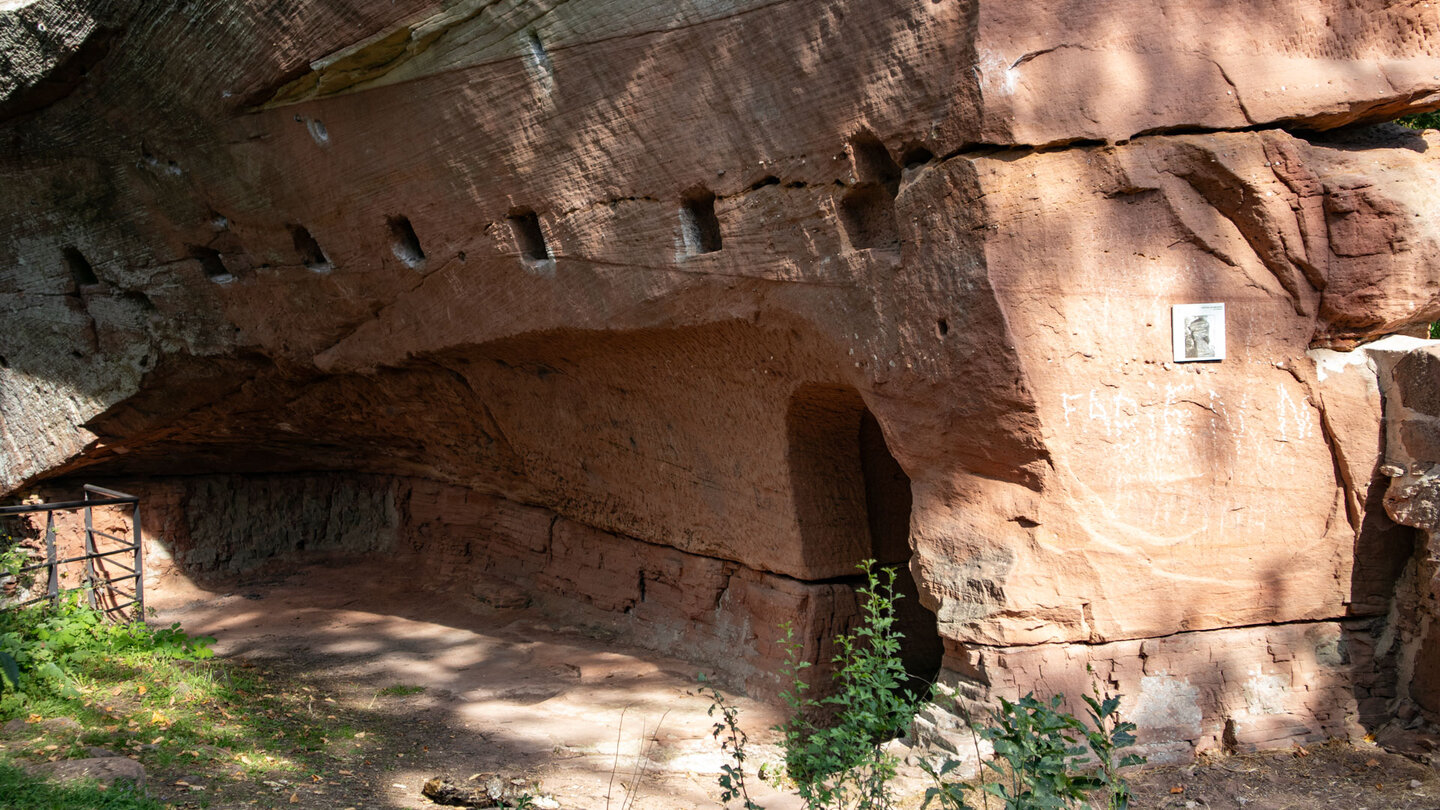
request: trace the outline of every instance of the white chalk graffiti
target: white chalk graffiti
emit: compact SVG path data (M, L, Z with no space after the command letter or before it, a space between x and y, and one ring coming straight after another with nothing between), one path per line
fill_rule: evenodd
M1239 529L1265 531L1269 511L1230 486L1246 480L1299 480L1325 472L1314 465L1313 453L1299 445L1318 439L1318 412L1299 383L1279 380L1273 397L1256 397L1247 389L1234 399L1218 388L1190 382L1176 383L1151 381L1127 386L1103 385L1078 393L1059 393L1060 415L1065 426L1091 445L1086 455L1099 451L1098 462L1077 471L1084 483L1120 515L1145 516L1139 523L1174 529L1175 539L1199 542Z

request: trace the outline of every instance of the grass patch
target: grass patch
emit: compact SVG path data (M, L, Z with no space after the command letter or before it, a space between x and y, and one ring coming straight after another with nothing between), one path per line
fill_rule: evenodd
M12 723L0 743L0 762L11 779L23 779L28 791L70 790L58 804L0 787L0 808L164 807L160 804L94 804L90 799L110 801L124 791L49 786L16 770L23 762L84 758L93 746L140 761L154 783L186 795L183 807L205 807L225 794L260 796L274 792L282 804L293 792L292 785L338 785L348 771L339 770L365 758L378 741L359 730L353 716L321 690L251 662L208 658L207 639L191 639L176 627L161 629L93 623L82 606L0 614L0 640L21 662L19 683L0 690L0 724ZM400 687L396 694L415 694L416 687Z
M383 696L404 697L417 695L425 692L425 687L398 684L381 688L376 695Z
M92 782L80 782L61 785L31 776L14 765L0 760L0 809L7 810L166 810L163 804L145 797L132 788L122 784L106 788Z

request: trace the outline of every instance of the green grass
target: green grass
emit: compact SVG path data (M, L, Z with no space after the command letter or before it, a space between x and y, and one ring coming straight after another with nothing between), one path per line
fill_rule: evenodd
M0 810L164 810L164 805L141 795L131 787L121 783L109 788L103 788L94 782L78 782L61 785L31 776L12 764L0 760Z
M0 689L0 724L19 717L28 721L23 728L0 739L0 765L12 772L5 778L26 780L23 793L0 784L0 808L160 808L159 803L113 804L121 792L48 786L15 770L21 763L88 756L88 747L100 747L138 760L158 784L196 776L206 783L206 790L189 795L186 806L206 806L222 792L251 795L259 782L276 779L318 783L367 756L378 740L357 729L353 715L316 687L250 662L187 654L184 634L176 628L156 630L99 626L73 605L48 614L0 614L0 639L22 662L19 686ZM383 691L396 695L418 694L418 687L396 686ZM44 721L64 717L78 722L78 728ZM44 791L67 791L52 801Z
M423 693L426 687L397 684L385 687L378 691L377 695L382 696L391 696L402 697L411 696Z

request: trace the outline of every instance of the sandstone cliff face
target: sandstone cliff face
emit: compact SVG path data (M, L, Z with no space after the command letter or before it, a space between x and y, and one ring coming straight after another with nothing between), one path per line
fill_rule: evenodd
M1139 704L1148 743L1181 756L1195 745L1260 745L1351 730L1390 709L1395 669L1368 652L1395 621L1396 583L1414 555L1413 535L1381 509L1379 383L1322 373L1308 351L1352 346L1440 316L1439 136L1362 124L1440 105L1440 16L1424 4L843 2L603 3L318 1L204 5L49 0L0 8L4 31L29 31L0 90L0 173L0 491L72 475L120 477L171 509L167 541L202 574L297 547L263 528L279 515L331 513L275 494L302 473L306 498L362 498L394 552L417 555L457 578L483 574L577 599L629 626L637 638L692 651L765 689L777 616L803 617L814 658L852 608L834 582L867 556L910 564L947 676L976 694L1074 686L1088 660ZM1229 351L1221 363L1172 363L1171 305L1225 302ZM251 532L231 533L185 512L223 489L258 493ZM307 520L319 534L352 537L353 521ZM384 545L329 538L329 549Z

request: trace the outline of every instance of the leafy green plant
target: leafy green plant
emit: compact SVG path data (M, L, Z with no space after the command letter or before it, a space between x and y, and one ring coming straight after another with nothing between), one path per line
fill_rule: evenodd
M938 763L922 762L922 767L936 784L926 792L924 808L936 801L945 810L973 810L966 797L971 794L996 797L1006 810L1054 810L1087 806L1095 793L1102 793L1108 810L1127 810L1131 793L1119 769L1143 763L1143 758L1132 754L1118 757L1119 751L1134 744L1135 724L1119 720L1120 697L1104 695L1092 684L1092 695L1083 696L1093 728L1071 714L1060 711L1064 696L1056 695L1047 702L1028 694L1015 703L1000 698L1000 708L992 713L993 725L974 733L992 743L996 757L983 765L996 775L996 781L986 782L983 768L978 784L946 778L962 764L950 757Z
M896 626L893 569L878 569L868 560L860 565L868 582L856 592L861 599L860 622L854 631L836 637L834 693L819 700L809 697L801 644L790 625L782 625L787 656L780 675L792 685L782 696L790 710L789 721L775 729L783 735L786 774L811 810L887 810L896 804L891 785L899 764L884 745L908 729L921 700L904 689L907 675L900 657L902 635ZM988 726L980 729L957 700L956 707L971 730L977 763L983 762L977 782L954 779L963 762L947 757L919 763L934 781L921 807L937 804L944 810L976 810L970 801L977 797L986 809L993 798L1006 810L1059 810L1082 807L1102 796L1107 810L1128 810L1131 792L1119 770L1145 761L1140 756L1120 753L1135 743L1135 724L1119 719L1120 696L1106 695L1092 682L1091 694L1084 697L1090 724L1062 710L1062 694L1043 701L1029 694L1014 702L1001 698ZM718 716L712 732L729 758L718 779L722 802L741 800L744 810L760 810L749 795L745 775L747 737L739 726L738 711L701 676L701 694L711 698L710 716ZM994 758L983 761L980 743L982 738L993 746Z
M1413 129L1440 129L1440 112L1430 112L1428 113L1420 113L1396 119L1396 122Z
M790 720L779 729L784 735L786 771L809 808L883 810L895 804L889 782L896 775L897 760L885 750L885 743L905 733L921 701L903 687L908 676L900 656L903 635L896 627L894 569L876 569L872 559L859 564L868 582L856 592L861 601L860 624L851 632L836 637L834 692L818 701L805 695L809 687L802 675L808 663L800 659L801 644L794 638L793 628L786 627L787 663L782 673L792 681L793 689L781 694L790 709Z
M872 559L859 564L867 583L856 591L862 603L857 629L836 637L834 692L818 701L806 694L811 687L803 676L810 663L802 659L803 643L796 638L793 626L781 625L787 657L780 674L792 686L780 695L790 709L789 720L774 729L783 736L785 775L812 810L886 810L895 804L890 784L899 762L885 750L885 744L906 732L921 700L904 688L908 676L900 656L903 634L896 628L894 569L876 569ZM719 779L723 803L741 799L745 810L760 810L750 798L745 778L747 736L739 726L738 712L715 688L705 688L703 675L701 693L711 698L710 716L720 715L712 733L733 762L724 764Z
M0 651L0 693L6 689L19 690L19 676L18 661L9 653Z
M1118 752L1135 744L1136 724L1120 720L1118 713L1121 697L1102 694L1088 664L1086 669L1092 673L1091 695L1083 696L1093 728L1086 730L1085 735L1092 756L1097 766L1094 777L1106 796L1108 810L1127 810L1131 796L1128 785L1120 773L1121 768L1144 764L1144 758L1136 754L1129 754L1117 757Z
M715 717L718 710L720 717L712 726L712 737L721 742L721 749L731 761L721 765L721 773L717 780L721 790L721 802L725 804L737 799L741 800L743 810L764 810L751 799L745 779L744 765L747 755L748 736L741 728L738 721L739 709L728 702L716 688L708 685L703 673L698 676L701 687L699 693L712 699L707 715Z
M110 623L102 612L80 603L81 593L74 592L54 605L37 605L0 613L0 665L14 692L37 695L51 692L67 695L72 693L76 674L87 666L115 655L143 653L162 658L185 660L201 660L211 657L213 638L188 636L176 623L167 628L151 628L141 623Z
M984 730L981 734L993 744L997 759L985 763L1000 776L999 781L987 784L984 790L1002 800L1006 810L1032 810L1072 807L1085 799L1088 791L1100 787L1093 777L1077 773L1074 763L1086 752L1084 746L1076 745L1076 735L1084 732L1084 727L1076 717L1058 711L1064 697L1056 695L1047 704L1028 694L1015 703L1000 698L1001 709L995 713L996 725Z

